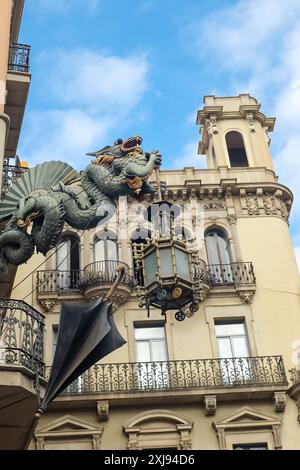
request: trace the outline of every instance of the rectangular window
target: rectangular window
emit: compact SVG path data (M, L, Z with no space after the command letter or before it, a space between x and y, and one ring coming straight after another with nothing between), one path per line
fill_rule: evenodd
M215 328L219 349L220 357L224 358L245 357L249 356L248 341L245 326L245 322L243 320L235 322L231 321L226 322L222 321L215 321Z
M135 338L136 360L135 370L138 384L138 388L147 389L154 389L168 388L169 385L168 360L165 333L165 326L155 325L145 327L135 326Z
M233 446L233 450L268 450L268 447L267 443L259 443L257 444L253 443L250 444L234 444Z
M219 370L221 382L226 385L246 384L254 380L252 366L251 358L249 358L249 346L245 324L244 320L239 320L235 321L231 320L223 321L215 321L215 329L219 352Z

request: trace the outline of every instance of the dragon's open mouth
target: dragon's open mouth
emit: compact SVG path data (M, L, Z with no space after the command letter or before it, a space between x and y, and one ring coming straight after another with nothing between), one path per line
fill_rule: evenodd
M131 137L122 143L121 148L122 151L127 153L132 151L138 147L140 146L143 141L142 137L141 137L137 135L132 137Z

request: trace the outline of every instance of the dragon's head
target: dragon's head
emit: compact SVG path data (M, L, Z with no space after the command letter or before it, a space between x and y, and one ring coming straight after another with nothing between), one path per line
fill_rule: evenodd
M27 227L31 222L32 218L36 217L38 214L38 212L35 212L36 204L36 198L32 196L27 196L29 197L24 198L19 201L17 213L16 215L17 219L17 226L22 229Z
M126 140L121 139L117 139L112 146L107 146L103 148L98 151L91 153L86 154L97 158L91 163L100 164L108 164L116 158L124 158L130 154L131 156L135 154L140 155L143 151L141 145L143 141L142 137L136 135L131 137Z

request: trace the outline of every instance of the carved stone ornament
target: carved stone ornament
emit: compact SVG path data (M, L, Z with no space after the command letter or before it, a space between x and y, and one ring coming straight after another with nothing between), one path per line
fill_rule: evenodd
M225 209L225 200L215 198L211 200L208 199L203 201L205 211L206 210L220 210Z
M180 449L183 450L191 450L192 448L192 443L191 439L181 439L180 442Z
M230 216L229 214L227 218L228 220L230 225L235 225L237 222L237 216L234 214L230 214Z
M263 203L266 216L267 215L275 215L277 214L277 210L274 197L271 193L267 192L263 194Z
M53 311L54 305L55 307L55 302L50 300L41 300L39 301L41 305L41 306L44 310L44 311L48 313L49 312Z
M253 193L247 193L246 198L246 204L249 216L250 215L259 215L259 206L257 196Z
M109 402L108 400L104 400L102 401L98 401L97 404L97 412L99 421L108 421L109 417Z
M217 406L217 402L216 395L208 395L204 397L205 409L205 415L207 416L211 416L215 415Z
M248 304L252 303L252 302L254 295L255 292L253 291L246 291L240 290L242 291L238 291L239 296L244 303Z
M209 134L210 135L217 134L219 133L219 129L217 125L217 120L216 116L211 116L210 119L208 119L206 120L207 130Z
M255 126L255 122L253 113L247 113L246 115L246 119L250 132L252 133L256 132Z
M278 412L284 412L286 407L286 393L284 392L275 392L274 395L274 401L275 411Z

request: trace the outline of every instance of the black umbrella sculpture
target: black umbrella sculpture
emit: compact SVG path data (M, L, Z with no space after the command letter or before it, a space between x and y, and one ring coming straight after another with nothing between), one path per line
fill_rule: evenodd
M47 408L51 402L75 380L89 368L99 360L120 347L126 343L118 331L115 324L112 313L112 305L111 300L113 295L121 281L125 273L125 267L118 267L118 276L109 292L105 297L89 303L75 305L73 304L63 304L62 307L56 349L50 376L45 392L46 393L36 416L37 419Z

